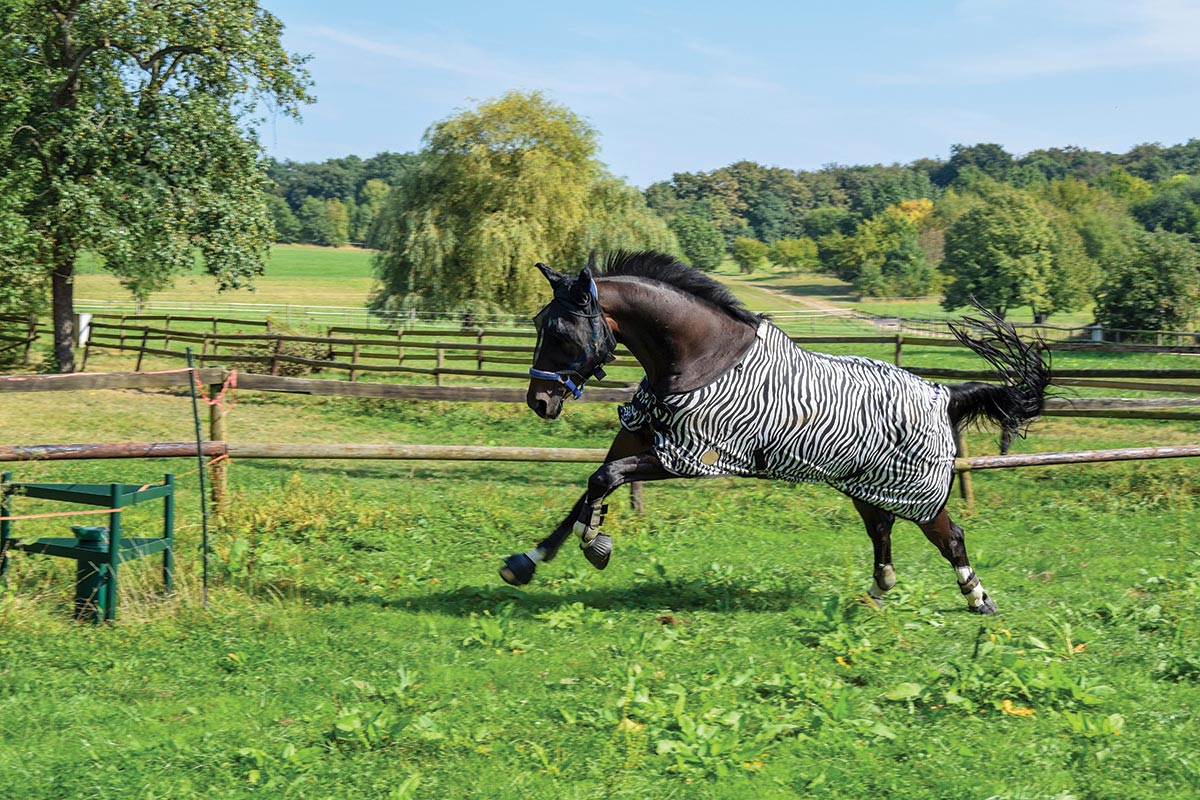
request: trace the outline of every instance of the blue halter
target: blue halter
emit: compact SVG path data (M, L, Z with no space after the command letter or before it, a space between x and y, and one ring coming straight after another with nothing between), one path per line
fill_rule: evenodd
M585 383L592 378L602 380L605 376L604 365L614 360L616 342L611 330L603 320L595 281L591 279L589 288L591 300L587 307L566 306L565 311L574 316L594 320L590 352L586 352L574 363L562 370L554 371L541 370L531 367L528 372L531 377L560 383L567 387L576 399L581 398ZM540 337L543 332L539 330L539 345L534 357L535 363L540 353ZM562 302L557 296L551 303ZM596 311L588 311L593 306Z

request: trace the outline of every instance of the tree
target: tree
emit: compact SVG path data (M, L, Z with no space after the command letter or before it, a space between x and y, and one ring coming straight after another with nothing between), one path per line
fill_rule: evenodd
M1169 231L1200 236L1200 177L1178 175L1157 185L1151 196L1131 206L1131 214L1148 230L1163 229Z
M822 246L828 265L839 278L852 284L860 295L870 297L903 296L919 296L928 292L933 281L933 269L919 241L920 232L916 220L930 219L932 204L910 202L894 206L864 222L849 236L836 232L824 238Z
M324 201L324 212L328 222L328 229L330 238L328 244L335 247L342 247L348 245L350 240L350 227L351 211L347 204L335 198Z
M428 308L443 310L467 308L526 312L534 310L547 295L546 282L532 266L541 261L564 270L580 262L589 248L675 246L673 237L646 206L641 195L605 173L596 157L596 132L568 109L550 102L542 94L513 92L434 124L426 133L419 163L396 184L381 222L381 250L374 263L380 284L370 303L377 310ZM603 228L589 221L608 220Z
M730 249L731 256L738 265L741 272L746 273L751 273L758 267L765 263L769 250L767 245L750 237L741 236L734 239Z
M592 188L587 204L587 211L573 253L568 256L568 263L582 263L591 251L604 251L617 250L634 251L648 249L674 254L679 252L680 246L676 236L666 222L648 208L644 195L636 188L613 176L602 171Z
M985 201L969 209L950 225L946 232L943 269L952 279L943 299L943 307L950 310L966 305L974 298L1003 317L1010 309L1023 305L1031 305L1037 313L1049 304L1049 274L1053 264L1054 232L1030 196L1020 191L996 185L990 189Z
M391 190L389 185L381 179L373 178L367 180L359 192L359 217L353 238L357 241L365 243L369 247L377 247L377 222L386 205Z
M332 221L326 202L316 197L306 197L295 216L300 226L300 234L299 241L308 244L313 244L325 246L333 246L335 242L335 233L332 226Z
M685 259L691 266L704 270L713 270L720 265L726 254L725 240L718 228L706 219L690 214L680 214L671 221L670 226L678 240L680 249Z
M1186 235L1161 231L1136 233L1127 257L1108 274L1096 294L1096 320L1107 328L1133 330L1164 331L1185 329L1193 323L1200 300L1200 251Z
M21 0L0 5L0 99L1 175L9 176L22 200L18 214L37 241L27 254L51 288L56 360L60 371L74 370L73 278L79 253L90 249L140 299L170 283L174 275L192 269L197 252L221 289L242 286L262 270L271 238L271 222L263 192L264 169L255 131L257 110L264 99L289 116L310 99L304 61L288 55L281 46L282 23L251 0L212 0L203 4L182 0Z
M792 271L809 270L814 270L819 267L818 252L817 244L812 239L805 237L786 238L775 241L771 246L769 256L770 261L779 266Z
M302 235L302 227L300 222L292 211L286 200L278 195L270 194L266 198L272 219L276 242L285 243L300 242Z
M938 172L931 176L933 183L943 187L960 182L960 177L968 175L975 171L996 181L1003 181L1013 166L1012 156L999 145L992 143L982 143L974 145L955 144L951 148L951 158Z

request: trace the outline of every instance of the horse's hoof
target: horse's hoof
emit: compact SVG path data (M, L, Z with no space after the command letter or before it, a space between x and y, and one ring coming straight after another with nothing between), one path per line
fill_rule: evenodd
M505 565L499 570L499 574L506 583L515 586L520 586L529 583L533 576L536 569L536 563L524 553L510 555L505 561Z
M994 601L989 596L985 595L981 605L973 607L969 607L969 612L985 615L993 615L997 613L997 607Z
M585 556L591 565L600 570L605 569L609 562L613 547L612 538L604 534L596 534L590 542L582 547Z

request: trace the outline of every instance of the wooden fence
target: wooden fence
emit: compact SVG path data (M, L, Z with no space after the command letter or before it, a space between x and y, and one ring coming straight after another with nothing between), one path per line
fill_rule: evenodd
M280 376L295 371L344 371L354 383L365 373L432 377L438 386L448 377L526 380L533 349L534 331L517 329L460 331L428 329L385 330L343 327L328 327L325 337L275 333L220 332L217 325L247 321L163 315L164 326L129 325L127 319L112 323L93 320L82 362L84 370L92 348L136 353L135 371L140 371L146 355L182 359L189 347L201 366L236 364L244 371ZM1194 394L1200 392L1200 370L1076 370L1056 370L1056 385L1064 386ZM790 337L801 346L837 343L891 345L895 364L902 367L904 347L962 347L954 338L908 335L901 331L885 335L811 335ZM1200 352L1200 347L1170 347L1077 343L1056 343L1055 350L1084 349L1101 352ZM930 379L991 380L995 377L988 371L910 368L913 373ZM637 364L623 347L618 349L613 368L637 369ZM170 328L171 322L205 323L212 330ZM620 382L609 381L596 386L620 386ZM247 322L266 328L266 322Z
M27 362L33 345L38 339L42 332L36 316L28 315L0 314L0 360L6 360L12 357L14 351L21 351L20 360Z
M360 459L601 462L606 451L598 449L291 443L242 443L229 440L225 415L218 405L212 405L209 418L209 441L200 444L200 455L211 457L294 459ZM515 387L415 386L247 374L237 379L240 390L431 401L523 403L526 390ZM214 368L132 373L80 373L64 375L0 375L0 393L140 388L186 388L195 380L215 394L230 377L230 371ZM960 445L960 457L956 462L961 492L969 507L974 504L969 475L976 470L1057 464L1200 456L1200 445L1132 448L1055 453L970 457ZM1154 419L1200 420L1200 391L1191 386L1193 397L1155 398L1053 398L1046 401L1046 416L1091 416ZM21 445L0 447L0 461L197 456L197 444L155 442ZM585 397L585 402L627 402L632 396L633 387L592 389ZM223 463L211 466L213 499L219 507L226 494L226 475ZM1183 374L1193 378L1192 371L1157 371ZM1147 371L1111 371L1122 375Z

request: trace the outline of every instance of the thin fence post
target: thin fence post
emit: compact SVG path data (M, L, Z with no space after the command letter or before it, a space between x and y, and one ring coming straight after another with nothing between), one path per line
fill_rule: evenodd
M445 359L444 349L442 343L438 343L436 354L436 359L435 380L437 386L443 386L443 378L442 371L444 367L444 357Z
M897 367L901 366L902 362L903 330L899 330L896 335L894 358L894 362Z
M973 513L975 509L975 499L971 471L968 469L959 471L959 483L960 495L965 504L967 511ZM969 454L965 439L960 429L956 428L954 434L957 458L969 459Z
M477 353L477 369L481 372L484 368L484 349L483 351L484 335L482 329L477 329L476 334L478 348Z
M403 366L404 362L403 331L403 329L397 329L397 366Z
M356 341L353 347L351 357L351 367L349 371L349 380L354 383L357 379L357 366L361 349L360 343Z
M167 314L165 319L164 348L162 349L169 349L170 341L170 333L171 315Z

